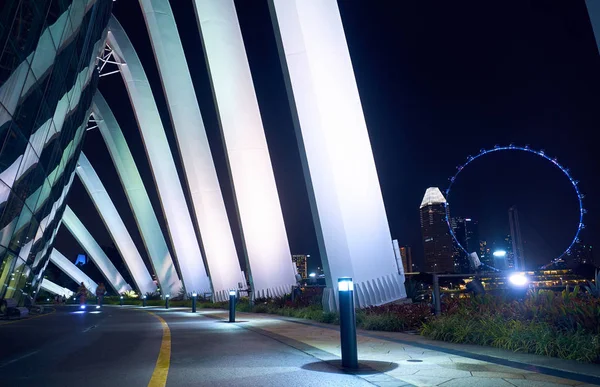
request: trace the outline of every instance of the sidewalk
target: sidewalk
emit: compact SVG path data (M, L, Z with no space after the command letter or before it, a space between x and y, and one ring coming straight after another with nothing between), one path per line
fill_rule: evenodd
M557 387L572 386L587 387L600 385L600 366L476 346L446 343L428 340L418 336L401 333L366 331L358 330L359 361L363 367L355 374L375 385L384 387L391 386L496 387ZM324 361L339 365L340 353L340 343L338 326L315 323L310 321L263 314L237 313L237 319L240 327L254 331L276 340L283 342L316 358L314 371L322 370L318 365ZM220 310L199 310L200 315L224 320L228 320L228 312Z

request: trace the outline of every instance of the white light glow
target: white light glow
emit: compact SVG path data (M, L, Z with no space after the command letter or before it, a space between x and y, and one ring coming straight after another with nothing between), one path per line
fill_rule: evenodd
M309 276L311 278L312 278L316 277L316 273L312 272L314 273L310 273Z
M197 297L197 293L193 292L195 293L192 293L193 298L194 297Z
M526 285L529 281L525 274L523 273L514 273L509 276L509 282L512 284L516 286L522 286Z
M338 280L338 290L341 291L353 291L354 289L354 284L351 278L344 278Z
M493 254L494 257L505 257L507 255L506 251L502 250L496 250L498 251L494 251Z
M230 290L229 293L230 296L234 296L236 295L236 291L234 290Z

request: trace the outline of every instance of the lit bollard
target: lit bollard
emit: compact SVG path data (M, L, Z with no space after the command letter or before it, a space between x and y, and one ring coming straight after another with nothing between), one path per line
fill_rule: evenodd
M123 298L125 297L121 296L120 297L120 306L123 306L123 301L124 303Z
M340 317L340 332L341 344L342 366L348 368L354 369L358 368L357 350L356 321L353 294L353 283L352 278L346 277L338 278L339 309Z
M169 301L170 295L168 294L166 295L165 296L165 309L169 309Z
M232 289L229 293L230 297L229 298L229 321L230 323L235 322L235 311L236 295L236 291Z
M146 298L145 294L142 298L142 306L145 307L146 307Z
M192 293L192 313L196 313L196 307L197 297L197 293Z

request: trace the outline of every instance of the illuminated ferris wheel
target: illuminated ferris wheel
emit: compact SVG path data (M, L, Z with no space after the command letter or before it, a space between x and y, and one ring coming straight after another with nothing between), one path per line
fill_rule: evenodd
M564 175L568 178L575 192L579 206L579 220L576 232L572 240L564 251L557 257L552 260L551 264L556 262L566 255L570 253L574 245L579 242L579 237L581 230L585 228L583 221L584 215L587 211L584 209L583 204L584 195L580 192L578 185L579 182L572 177L568 169L558 163L557 159L547 156L543 150L535 150L526 145L524 147L512 145L502 146L497 145L490 149L481 149L477 155L467 157L467 161L462 165L457 166L457 171L455 175L451 177L449 185L445 192L446 200L445 206L446 216L446 222L451 235L459 248L469 256L472 252L467 251L465 247L458 239L451 225L450 210L450 200L451 188L459 174L470 164L477 159L494 152L507 151L518 151L525 152L536 155L550 162L562 171ZM523 252L514 251L515 255ZM516 260L520 257L515 257Z

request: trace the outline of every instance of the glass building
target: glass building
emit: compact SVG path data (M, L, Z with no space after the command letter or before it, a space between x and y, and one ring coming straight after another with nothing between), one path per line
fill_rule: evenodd
M104 45L106 30L112 7L112 0L17 0L0 2L0 261L0 298L12 298L23 304L38 290L44 269L48 263L52 243L57 231L66 204L65 197L71 184L85 134L92 98L96 90L98 75L96 60Z

